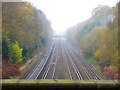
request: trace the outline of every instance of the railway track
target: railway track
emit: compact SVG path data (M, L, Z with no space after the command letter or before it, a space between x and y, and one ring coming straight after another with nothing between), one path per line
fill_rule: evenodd
M90 80L92 79L97 80L101 80L101 76L100 78L99 76L92 68L83 58L84 57L78 57L70 47L64 40L62 41L63 40L54 39L53 42L48 50L48 52L46 52L44 58L40 61L42 62L39 62L33 70L26 78L27 79L56 79L55 75L60 73L62 72L56 71L59 69L55 69L58 67L60 60L64 60L66 62L64 63L67 68L66 73L67 71L68 75L67 77L72 80L72 79L79 80ZM58 77L56 78L60 78L62 77ZM61 40L61 45L60 43Z
M70 53L70 56L74 56L73 57L74 62L76 62L76 64L79 68L80 66L82 71L80 71L84 73L83 76L86 75L88 80L92 80L90 79L97 80L102 80L102 78L95 72L95 68L94 70L93 68L90 64L85 61L83 57L79 55L79 57L76 56L77 54L76 55L72 52L75 52L70 48L69 47L68 49L69 45L66 46L68 46L67 49ZM79 62L79 66L77 65ZM86 79L85 77L84 79Z
M68 67L69 67L72 79L77 79L82 80L83 78L80 73L75 63L74 63L72 58L65 47L64 46L65 51L66 55L65 53L66 57L70 58L68 60L67 58Z
M58 49L58 44L56 43L53 49L53 52L50 57L52 57L48 59L50 59L50 61L46 67L46 69L44 69L43 74L41 73L38 78L39 79L53 79L54 77L56 67L57 59L57 55L58 51L57 53ZM44 68L45 68L45 67L44 66Z
M48 49L45 55L44 54L44 58L39 62L38 63L35 67L31 72L25 79L38 79L39 75L43 72L44 72L45 66L46 68L47 63L49 63L49 59L52 53L53 49L55 45L55 44L54 40L53 42L49 48Z
M79 65L78 67L78 62L77 64L74 60L74 57L72 56L71 55L67 49L66 47L66 50L69 57L71 57L71 59L68 59L72 62L73 66L75 66L77 70L76 71L78 72L75 72L79 74L77 74L78 78L79 79L83 80L84 79L85 81L87 73L83 73L86 72L82 69L84 68ZM71 65L68 66L71 67ZM74 76L73 79L75 79ZM71 72L72 74L72 71ZM78 77L78 75L79 75L79 76ZM89 76L88 77L89 79ZM79 78L80 77L82 78Z

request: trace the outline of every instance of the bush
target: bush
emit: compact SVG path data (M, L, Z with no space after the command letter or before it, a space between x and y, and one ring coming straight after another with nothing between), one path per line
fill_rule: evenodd
M22 62L23 58L22 57L22 53L23 49L21 48L20 47L18 43L19 42L15 42L12 46L13 54L13 63L18 64Z
M104 71L106 76L111 79L116 80L120 80L120 74L118 72L118 67L114 66L111 65L111 66L104 67L103 71Z
M2 59L5 58L4 60L10 61L8 60L10 60L12 56L12 52L10 51L12 51L10 39L5 35L3 35L2 46Z
M10 63L3 63L2 66L2 78L5 79L9 79L10 77L14 77L19 75L20 74L19 69L19 65L14 64Z

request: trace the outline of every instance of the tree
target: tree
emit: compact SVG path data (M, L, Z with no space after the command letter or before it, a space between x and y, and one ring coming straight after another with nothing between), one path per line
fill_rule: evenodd
M107 28L105 28L101 36L101 41L99 49L95 51L97 52L94 53L95 56L99 61L102 67L103 66L108 66L112 64L116 65L114 64L117 62L118 52L118 33L117 29L113 29L112 31Z
M15 42L12 46L13 54L13 63L18 64L20 64L22 61L23 59L22 56L23 58L22 53L23 49L21 48L20 47L18 43L19 42Z
M11 63L12 53L11 51L12 51L10 39L5 35L3 35L2 44L2 59L6 58L5 59L6 61L10 61Z
M99 47L100 42L101 38L101 36L102 28L94 28L90 33L86 35L81 39L80 44L81 49L83 49L83 51L90 55L94 55L93 54Z
M3 35L5 35L9 37L11 43L13 43L18 40L19 44L23 50L23 58L24 60L30 58L34 56L36 50L40 48L42 48L47 41L50 35L51 29L50 23L48 21L46 17L43 12L39 10L34 7L29 3L25 2L13 2L9 3L5 2L7 3L3 3L2 12L2 29L3 29L2 31ZM45 35L43 36L45 37L41 37L41 34ZM2 49L3 51L4 52L4 49ZM7 53L4 53L5 54L7 55Z

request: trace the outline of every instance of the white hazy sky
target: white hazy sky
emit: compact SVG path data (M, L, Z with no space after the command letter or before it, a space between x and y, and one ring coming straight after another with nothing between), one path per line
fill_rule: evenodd
M68 28L77 24L78 23L82 22L88 19L91 15L92 10L99 5L104 5L113 6L119 1L117 0L28 0L26 1L32 2L33 5L37 8L43 11L48 19L49 20L51 21L51 24L54 31L59 32L64 32Z

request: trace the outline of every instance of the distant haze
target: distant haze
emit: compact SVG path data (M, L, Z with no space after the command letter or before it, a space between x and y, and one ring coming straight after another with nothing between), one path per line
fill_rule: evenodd
M111 6L115 6L115 4L119 1L117 0L26 0L24 1L28 1L30 2L36 7L44 12L48 19L49 20L50 20L53 30L58 33L62 33L70 27L76 25L76 24L84 21L88 19L89 18L90 18L92 10L99 5L107 5L113 7Z

